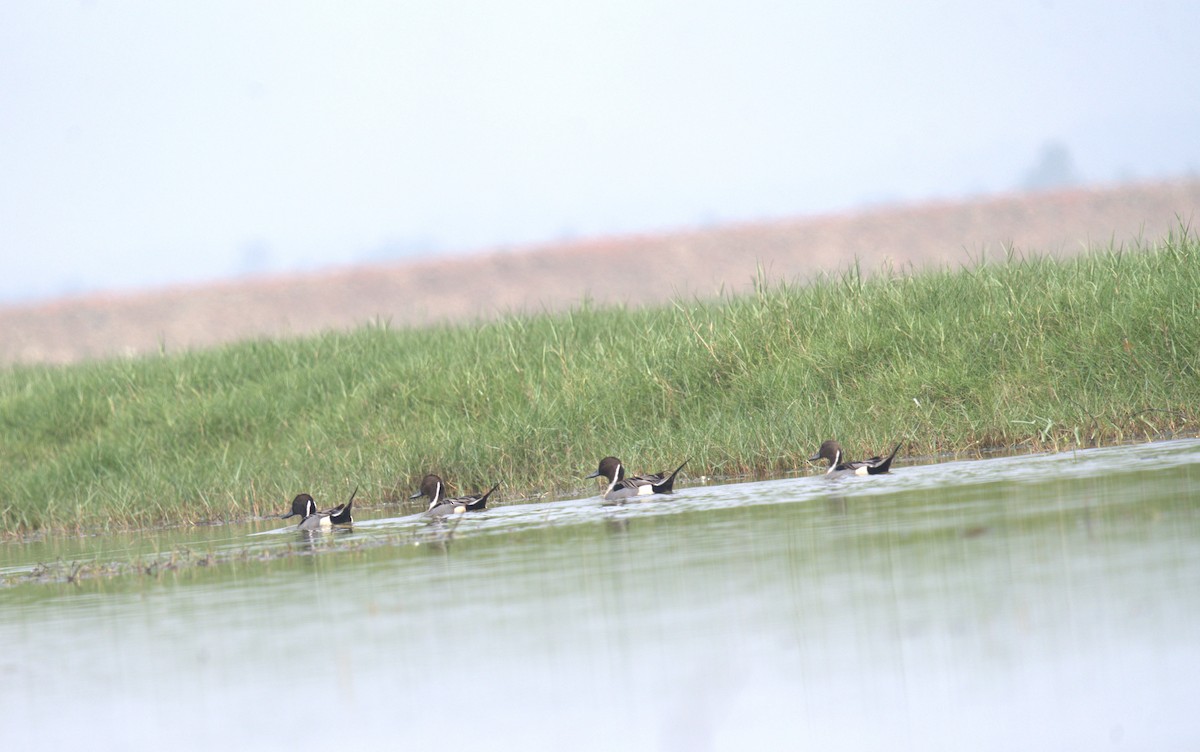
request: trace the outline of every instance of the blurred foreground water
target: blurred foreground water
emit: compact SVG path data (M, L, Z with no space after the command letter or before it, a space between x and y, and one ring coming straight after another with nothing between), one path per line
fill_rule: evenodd
M612 749L1195 750L1200 738L1200 441L1177 441L1052 455L895 467L892 475L831 481L815 477L683 489L662 501L607 508L596 499L504 506L466 517L453 529L402 516L361 520L352 531L307 535L278 524L197 529L0 546L0 573L19 573L51 559L114 561L157 551L217 552L217 564L152 575L127 575L68 584L22 584L0 590L0 749L290 749L365 744L378 747L607 750Z

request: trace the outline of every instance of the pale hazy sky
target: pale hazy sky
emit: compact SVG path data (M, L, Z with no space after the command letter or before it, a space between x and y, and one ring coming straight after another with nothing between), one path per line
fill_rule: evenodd
M243 271L306 269L422 252L460 252L555 239L844 210L869 202L918 200L1009 190L1019 186L1047 143L1063 143L1085 183L1200 173L1200 3L1087 1L967 3L917 2L569 2L413 0L402 2L96 2L4 2L0 8L0 304L74 291L121 289L228 277Z

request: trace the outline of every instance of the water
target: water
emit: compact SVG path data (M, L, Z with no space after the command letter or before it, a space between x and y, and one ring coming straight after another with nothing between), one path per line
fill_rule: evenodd
M897 467L892 475L830 482L815 477L683 489L667 501L611 509L592 499L501 507L463 519L453 532L406 517L359 521L352 532L308 536L273 525L219 527L136 536L0 546L0 573L14 575L52 558L103 560L178 550L215 554L216 565L63 584L24 584L0 590L0 749L117 749L308 748L352 745L503 749L592 749L1195 750L1200 739L1200 441L1183 441L1055 455Z

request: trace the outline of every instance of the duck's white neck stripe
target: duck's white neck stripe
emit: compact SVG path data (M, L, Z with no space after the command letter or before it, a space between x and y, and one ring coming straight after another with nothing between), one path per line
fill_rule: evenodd
M435 485L435 489L428 506L427 511L433 510L440 502L442 494L442 484L439 480Z
M605 493L605 495L612 492L617 484L623 479L623 466L619 463L618 463L612 479Z

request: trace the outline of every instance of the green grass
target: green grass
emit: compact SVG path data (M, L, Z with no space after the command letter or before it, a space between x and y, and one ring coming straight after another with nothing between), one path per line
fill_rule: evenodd
M823 438L838 437L854 457L906 442L901 456L976 452L987 448L1058 449L1194 432L1200 398L1200 239L1184 230L1149 248L1097 252L1065 261L1015 256L953 270L862 275L856 269L801 285L760 284L754 293L716 301L682 301L652 310L595 309L585 303L571 313L513 316L491 323L399 331L383 326L289 341L256 341L195 353L57 367L11 367L0 372L0 526L5 533L123 528L241 518L281 512L292 495L305 489L331 507L359 483L359 505L405 498L424 472L439 472L460 491L480 490L501 479L501 497L596 492L582 479L604 454L616 454L635 470L663 470L690 456L686 474L720 476L796 471Z

